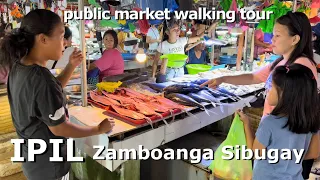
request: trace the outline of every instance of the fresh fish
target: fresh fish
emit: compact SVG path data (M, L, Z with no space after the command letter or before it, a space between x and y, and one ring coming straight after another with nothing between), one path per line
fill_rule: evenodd
M216 104L220 105L220 109L223 114L224 112L223 106L232 106L234 105L224 104L222 103L208 92L207 90L203 90L199 92L196 94L204 98L216 103Z
M221 87L219 87L216 89L220 92L225 94L229 96L230 99L237 101L238 98L240 100L243 99L233 93L229 92L229 91ZM233 97L235 98L232 98Z
M206 87L205 86L205 90L206 90L213 96L217 98L220 97L228 97L228 95L222 93L216 90Z
M190 82L194 84L200 85L210 80L208 79L200 79L196 80Z
M116 105L111 105L111 106L115 111L116 112L121 115L138 120L145 119L152 127L153 129L153 127L151 119L140 113L127 109L121 107Z
M110 98L111 99L119 101L121 104L135 104L136 102L132 99L128 97L124 97L122 96L109 93L108 93L104 91L101 92L105 95L105 96Z
M213 102L205 98L204 98L201 96L197 94L193 93L189 93L188 96L200 103L204 102L209 103L211 103L215 108L216 106L217 105Z
M165 88L164 89L163 91L167 94L175 93L184 94L193 93L197 92L201 90L203 90L203 88L196 84L188 83L179 83L181 84L177 84L171 85Z
M138 98L146 101L150 101L152 98L152 97L142 94L128 88L119 88L119 90L125 91L125 94L130 97L133 98Z
M95 92L94 91L90 91L90 98L95 101L105 105L111 106L112 105L120 105L120 103L116 101L113 100L113 99L100 95L99 95Z
M215 103L220 103L220 101L213 96L206 90L201 90L203 91L200 91L196 94L202 97L203 98Z
M142 83L142 84L147 86L158 92L162 92L165 87L166 87L168 86L161 83Z
M195 118L198 119L196 116L186 110L186 107L183 106L179 104L168 99L161 96L157 96L156 99L157 100L152 101L157 104L158 104L158 103L164 107L166 107L170 109L173 109L169 111L173 117L173 121L175 117L175 115L174 117L173 112L172 110L177 109L181 110L181 111L186 113L186 114Z
M201 104L196 101L190 97L186 95L177 93L170 93L172 94L168 94L166 97L176 102L186 106L199 107L200 109L204 109L206 113L210 116L206 108Z

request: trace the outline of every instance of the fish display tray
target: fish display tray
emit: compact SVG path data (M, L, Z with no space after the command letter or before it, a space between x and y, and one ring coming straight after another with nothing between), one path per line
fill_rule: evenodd
M88 96L88 102L92 103L94 105L98 106L98 107L103 109L106 110L106 114L107 113L120 118L122 118L118 120L123 120L129 123L136 125L147 125L148 123L145 119L137 120L130 118L126 116L121 115L116 112L110 107L94 101L90 98ZM158 121L163 119L160 119L162 118L155 115L148 118L152 119L150 120L153 122ZM162 115L164 119L169 117L171 114L170 112L166 112L161 114ZM174 111L173 109L173 116L177 114L183 112L179 109L175 109Z

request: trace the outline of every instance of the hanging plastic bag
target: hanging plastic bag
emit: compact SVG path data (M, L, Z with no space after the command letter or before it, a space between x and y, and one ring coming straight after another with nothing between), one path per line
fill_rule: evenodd
M245 135L243 122L240 119L238 114L236 114L233 121L226 139L222 143L215 152L214 156L214 160L209 167L212 171L215 177L222 179L235 180L251 180L252 176L252 160L238 160L235 158L230 160L226 160L222 158L227 156L227 154L223 153L222 148L225 146L231 146L235 149L238 144L241 148L243 145L247 145ZM236 158L236 151L234 150L228 149L228 151L233 153ZM240 155L243 153L240 151Z

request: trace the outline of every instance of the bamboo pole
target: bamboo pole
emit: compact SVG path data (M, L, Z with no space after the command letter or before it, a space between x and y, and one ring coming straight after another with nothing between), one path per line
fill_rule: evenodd
M239 36L238 49L237 56L236 65L236 69L237 71L241 70L241 62L243 55L244 39L244 34L245 36L244 32Z
M80 48L82 52L83 56L83 60L81 66L81 86L82 102L82 106L85 107L87 106L87 80L86 55L86 48L85 35L85 24L84 20L80 20L80 26L79 24L80 30ZM78 0L78 11L79 13L84 11L84 4L83 0Z

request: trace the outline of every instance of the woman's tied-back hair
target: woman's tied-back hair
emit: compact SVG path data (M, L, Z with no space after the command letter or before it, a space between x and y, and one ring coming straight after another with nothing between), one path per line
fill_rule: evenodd
M0 66L7 67L11 68L14 63L22 58L29 53L34 46L35 41L35 37L40 34L44 34L48 36L52 35L55 28L59 23L62 23L60 18L58 15L51 11L43 9L37 9L28 13L23 19L21 23L21 27L13 30L9 35L5 36L1 42L0 49Z
M310 23L308 18L304 13L300 12L294 12L294 13L290 11L285 15L278 18L276 22L287 27L291 36L298 35L300 36L300 40L291 54L286 64L286 65L290 65L296 61L299 57L307 57L315 66L316 64L313 57L312 36L312 31ZM272 64L271 69L272 71L278 63L284 58L282 57L281 57Z
M319 131L320 125L319 117L320 105L316 78L314 76L312 71L308 67L298 64L293 64L289 66L280 66L276 68L273 73L273 82L276 86L278 94L278 104L274 109L271 114L278 116L287 116L288 118L287 124L284 126L290 128L288 129L294 133L302 134L300 133L315 133Z
M64 39L66 39L66 40L70 38L71 36L72 38L72 32L68 26L65 26L65 30Z

